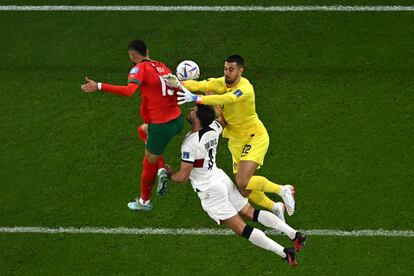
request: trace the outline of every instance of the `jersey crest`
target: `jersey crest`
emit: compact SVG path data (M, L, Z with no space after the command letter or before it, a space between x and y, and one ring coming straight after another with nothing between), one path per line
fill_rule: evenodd
M237 96L238 97L242 96L243 94L243 92L241 90L237 89L233 94Z
M189 159L190 157L190 152L184 151L182 153L182 159Z
M135 67L130 70L130 74L137 74L139 72L139 68L137 67Z

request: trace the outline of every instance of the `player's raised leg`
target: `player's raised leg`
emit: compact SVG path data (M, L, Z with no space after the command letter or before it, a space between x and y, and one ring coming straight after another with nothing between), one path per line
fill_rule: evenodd
M305 235L294 229L271 212L263 210L259 210L254 208L247 203L246 206L241 210L239 212L242 216L249 220L255 221L260 223L265 226L282 232L287 235L288 238L292 240L295 248L295 251L299 251L305 245L306 237Z
M250 179L245 189L251 190L267 192L274 193L280 195L284 202L286 207L286 209L289 215L293 214L295 210L294 187L291 185L280 185L273 182L262 176L258 176L254 175Z
M259 229L251 227L250 225L245 224L239 215L236 215L228 219L220 220L220 223L225 225L234 231L238 235L243 237L250 241L253 244L259 247L272 252L278 255L283 259L289 262L290 266L295 266L297 263L295 254L295 250L292 248L285 248L273 240L266 236L264 232Z
M285 221L284 214L284 212L285 208L283 203L279 202L276 203L269 198L264 192L260 191L251 191L247 198L252 202L257 205L266 209L270 210L277 216L282 220Z
M237 164L237 168L235 177L238 188L241 194L249 199L249 200L257 205L267 209L279 215L284 213L280 213L279 207L276 203L266 196L264 192L255 190L248 186L253 175L256 172L258 165L256 162L247 160L239 161L233 156L233 163Z

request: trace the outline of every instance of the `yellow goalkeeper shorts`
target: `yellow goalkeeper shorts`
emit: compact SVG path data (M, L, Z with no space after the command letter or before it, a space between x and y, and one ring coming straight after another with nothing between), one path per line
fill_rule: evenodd
M239 162L243 160L246 161L253 161L257 163L259 167L263 165L264 159L268 149L269 145L269 136L266 129L262 123L260 122L257 128L244 139L240 139L230 138L228 144L229 149L232 155L233 169L233 173L236 174Z

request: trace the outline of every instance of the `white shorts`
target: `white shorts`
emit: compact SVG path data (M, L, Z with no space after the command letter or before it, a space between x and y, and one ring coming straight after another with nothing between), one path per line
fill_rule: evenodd
M201 205L211 218L215 220L220 225L220 220L224 220L230 218L234 216L248 203L248 199L243 197L240 193L235 185L232 181L227 175L227 174L220 170L220 173L217 173L217 177L214 177L207 190L201 191L197 193L201 201Z

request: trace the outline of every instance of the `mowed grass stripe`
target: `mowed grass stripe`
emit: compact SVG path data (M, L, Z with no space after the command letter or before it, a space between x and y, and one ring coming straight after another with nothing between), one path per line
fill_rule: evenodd
M224 229L196 228L130 228L120 227L116 228L84 227L79 228L73 227L60 227L56 228L42 227L22 227L16 226L14 227L0 227L0 233L28 233L51 234L65 233L74 234L117 234L140 235L213 235L220 236L233 234L232 230ZM347 231L331 229L314 229L312 230L298 230L312 236L339 236L364 237L368 236L389 237L414 237L414 230L388 230L380 229L376 230L368 229ZM273 230L266 230L265 232L270 235L277 235L281 233Z
M214 12L293 12L316 11L351 12L383 12L414 11L414 6L399 6L395 5L381 6L345 6L341 5L321 6L194 6L190 5L180 6L159 6L153 5L131 6L83 6L67 5L53 6L49 5L39 6L29 6L5 5L0 7L0 11L164 11L162 12L186 11L195 12L193 11Z

